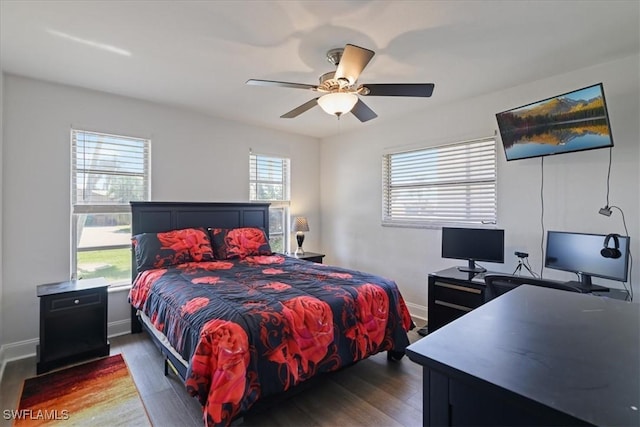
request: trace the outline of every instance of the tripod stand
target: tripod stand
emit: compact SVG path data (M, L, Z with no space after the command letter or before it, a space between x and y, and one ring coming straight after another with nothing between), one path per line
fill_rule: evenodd
M529 267L527 258L519 256L518 259L518 264L513 273L514 277L515 276L517 272L519 277L521 271L523 267L535 278L537 277L536 273L534 273L530 267Z

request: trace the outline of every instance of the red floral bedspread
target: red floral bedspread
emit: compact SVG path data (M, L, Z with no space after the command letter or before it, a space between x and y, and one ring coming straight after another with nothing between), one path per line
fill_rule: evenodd
M140 274L131 290L129 298L133 306L143 311L189 364L186 383L188 391L199 398L204 407L205 425L228 425L235 416L251 407L259 398L281 392L319 373L333 371L382 351L403 351L409 343L406 332L414 326L396 283L375 275L274 255L250 257L240 260L185 263L173 268L148 270Z

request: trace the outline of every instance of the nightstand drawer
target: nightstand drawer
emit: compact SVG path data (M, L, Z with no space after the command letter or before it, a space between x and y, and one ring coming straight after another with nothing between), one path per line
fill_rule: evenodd
M81 295L76 295L70 296L66 298L54 298L50 300L49 310L53 312L54 311L67 309L72 308L76 308L99 304L101 303L101 293L94 292Z
M430 317L428 322L429 332L430 333L440 328L462 316L468 313L468 311L463 311L456 308L436 304L429 312Z

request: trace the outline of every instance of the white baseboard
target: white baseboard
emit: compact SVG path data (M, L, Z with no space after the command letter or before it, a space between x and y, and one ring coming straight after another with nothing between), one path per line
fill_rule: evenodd
M121 320L109 323L107 326L107 333L108 337L114 337L124 335L131 333L131 319L124 319L126 320Z
M32 339L18 342L5 344L0 347L0 382L2 379L5 368L8 362L36 356L36 347L39 342L39 338ZM109 323L107 326L107 333L108 337L113 337L123 335L130 333L130 318Z
M406 305L410 312L411 316L426 321L427 319L427 307L411 303L406 303Z
M0 382L1 382L6 364L5 362L4 364L4 346L0 346Z
M36 346L39 342L39 338L31 339L13 343L9 343L2 346L3 350L2 352L3 358L2 362L4 363L29 357L36 356Z
M5 344L0 347L0 380L1 382L6 364L12 361L31 357L36 355L36 346L39 342L38 338L28 340L12 343Z

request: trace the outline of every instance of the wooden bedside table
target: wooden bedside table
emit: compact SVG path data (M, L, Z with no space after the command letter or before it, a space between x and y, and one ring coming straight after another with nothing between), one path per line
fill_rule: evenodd
M110 344L107 339L107 317L108 297L107 290L109 285L105 279L101 278L83 280L75 280L41 285L37 287L37 295L40 299L40 343L37 347L37 375L52 369L84 359L109 355Z
M308 261L322 264L325 254L316 253L310 252L305 252L304 254L300 255L290 254L292 257L305 260Z

